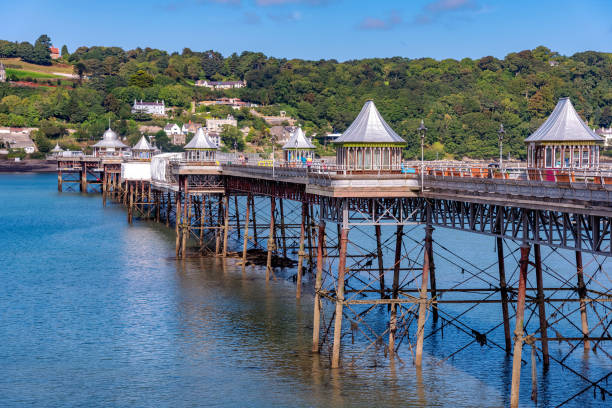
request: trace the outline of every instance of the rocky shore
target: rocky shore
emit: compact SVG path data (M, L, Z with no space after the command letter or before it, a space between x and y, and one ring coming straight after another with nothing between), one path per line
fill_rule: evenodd
M42 160L24 160L20 161L8 160L0 160L0 173L6 173L13 172L26 173L33 172L38 173L55 172L57 166L56 162L52 161Z

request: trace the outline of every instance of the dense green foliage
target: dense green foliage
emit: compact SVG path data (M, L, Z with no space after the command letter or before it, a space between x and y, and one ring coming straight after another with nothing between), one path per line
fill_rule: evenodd
M384 117L409 144L406 157L416 157L420 148L416 129L423 118L428 129L426 140L429 155L484 158L496 156L498 151L498 129L501 122L506 129L504 152L524 157L523 141L550 113L559 97L570 96L580 114L593 126L610 126L612 119L612 58L610 54L587 51L566 58L544 47L508 54L503 60L488 56L480 59L446 60L394 58L354 60L340 63L334 60L311 61L278 59L252 52L224 57L215 51L197 52L185 48L181 54L146 48L126 51L116 47L79 47L72 54L62 53L64 59L74 65L74 70L84 81L74 89L66 88L48 89L29 94L6 85L0 87L0 125L36 125L45 120L69 123L77 128L76 137L83 139L99 137L110 119L126 123L121 132L128 135L137 131L136 121L147 121L151 118L131 116L130 105L134 99L165 100L167 105L177 107L175 121L202 120L197 115L209 112L213 116L223 116L227 109L239 120L239 127L249 126L253 129L246 138L247 143L266 145L269 132L265 123L245 110L235 111L221 107L199 107L195 116L188 112L192 102L224 96L236 97L266 106L261 111L270 115L282 110L297 118L309 134L344 131L367 99L373 99ZM247 80L247 88L221 92L193 86L195 80L204 78L214 80ZM6 48L18 48L20 44L0 42L0 56L6 56ZM226 134L228 140L239 136Z

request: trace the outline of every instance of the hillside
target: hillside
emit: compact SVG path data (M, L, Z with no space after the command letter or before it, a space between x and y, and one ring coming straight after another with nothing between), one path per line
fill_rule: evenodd
M81 47L61 59L89 78L73 89L38 90L34 93L0 85L0 125L34 125L47 120L76 127L78 138L98 138L109 117L115 121L123 121L121 132L137 132L136 120L146 120L130 116L129 105L134 99L165 100L167 104L182 108L176 119L183 122L194 118L189 112L190 101L229 96L264 105L274 105L268 110L283 110L300 121L308 133L342 132L356 115L366 99L373 99L384 116L399 134L409 142L407 157L417 157L419 141L415 130L422 118L429 129L426 140L429 155L482 158L495 157L497 153L497 130L502 122L507 130L504 151L516 157L524 155L523 139L539 125L553 108L559 97L570 96L578 111L592 127L610 126L612 119L612 58L610 54L588 51L564 57L542 46L535 49L508 54L503 60L488 56L479 59L446 60L395 58L354 60L340 63L334 60L311 61L278 59L251 52L225 57L214 51L196 52L185 48L181 54L152 49L125 50L115 47ZM247 80L247 88L221 91L192 86L196 79L225 80ZM260 126L253 131L259 133L258 139L265 139L265 129Z

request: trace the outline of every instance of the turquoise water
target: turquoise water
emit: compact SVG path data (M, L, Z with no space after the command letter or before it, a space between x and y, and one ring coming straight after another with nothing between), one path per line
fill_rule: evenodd
M279 280L266 283L261 269L249 268L245 277L233 260L202 259L174 260L174 231L153 223L137 222L128 227L124 209L114 204L103 208L99 194L57 193L55 175L0 175L0 280L0 406L167 407L224 406L245 407L334 406L505 406L508 402L511 362L496 347L474 344L448 361L440 361L470 339L450 329L427 340L424 372L419 375L411 364L409 349L402 349L401 360L390 366L387 359L370 352L342 370L330 371L328 355L315 356L310 353L312 330L312 296L309 284L301 301L296 301L290 272L279 274ZM553 366L539 378L540 406L554 406L587 384ZM455 245L464 255L486 247L486 261L496 258L490 238L437 230L442 243ZM594 379L610 371L610 361L593 355L573 360L575 366ZM572 402L572 406L606 406L590 391ZM474 315L474 325L495 322L498 316L486 308ZM529 406L529 366L524 367L521 399ZM441 259L437 263L440 282L446 279L444 271L451 268ZM503 345L499 334L490 337ZM351 351L346 352L345 362L351 359ZM382 322L386 312L377 313Z

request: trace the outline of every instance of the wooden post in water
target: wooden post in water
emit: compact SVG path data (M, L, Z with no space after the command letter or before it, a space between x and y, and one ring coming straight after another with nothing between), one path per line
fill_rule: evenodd
M385 282L384 271L383 256L381 244L381 227L378 223L375 227L375 232L377 251L378 268L379 272L380 298L383 299L385 298Z
M585 339L588 335L589 331L587 316L586 304L585 299L587 294L586 289L583 272L583 268L582 255L581 251L575 251L576 261L577 274L578 288L578 292L580 303L581 327L582 333L585 338L583 343L585 351L590 349L590 341Z
M280 212L280 221L281 239L283 251L283 257L287 259L286 241L285 228L284 215L284 211L283 198L279 198Z
M298 262L297 268L296 289L296 298L301 298L302 275L303 263L305 253L304 250L304 245L306 224L306 215L307 203L302 201L301 221L300 228L300 238L299 243Z
M516 324L514 334L514 345L512 371L511 394L511 399L510 404L511 408L517 408L519 403L520 377L521 372L523 337L524 333L523 329L526 291L526 283L529 260L530 245L524 242L521 247L520 271L519 276L519 282L516 309Z
M392 299L398 299L399 291L399 279L401 260L401 254L403 234L403 225L398 225L396 232L396 240L394 264L394 271L392 289ZM395 336L397 329L397 303L392 303L391 308L389 332L389 357L393 359L395 350Z
M61 169L60 171L59 169L57 174L58 178L58 184L57 189L58 187L58 192L63 192L63 177Z
M338 368L340 364L341 333L343 316L344 290L346 267L346 255L347 249L349 228L348 225L348 208L346 198L343 203L343 217L340 241L340 247L338 265L338 272L336 298L336 303L334 325L331 368Z
M317 243L317 264L316 268L315 291L314 307L313 328L313 339L312 350L315 354L319 352L320 319L320 311L321 307L320 292L322 284L323 258L323 244L325 241L325 222L321 219L319 222L319 231Z
M505 267L503 243L503 238L497 236L496 240L498 261L498 265L500 284L500 288L502 307L502 312L504 328L504 334L506 355L511 353L511 339L508 304L508 293L505 274Z
M108 176L106 172L103 173L102 182L102 199L103 207L106 207L107 191Z
M134 195L134 188L132 183L126 182L127 184L128 193L129 197L128 212L128 223L132 225L133 219L133 215Z
M237 193L234 197L235 212L236 222L236 227L238 239L241 237L241 231L240 222L239 209L238 196Z
M272 252L276 249L275 240L275 214L275 198L270 196L270 221L269 234L267 246L267 258L265 278L267 282L270 277L272 270Z
M547 324L545 306L545 302L543 286L541 257L540 244L534 244L534 258L536 274L537 287L537 291L538 313L539 317L543 363L543 367L546 369L549 365L549 354L547 332Z
M428 283L429 273L429 257L431 252L430 250L432 242L432 234L433 228L430 223L431 217L431 208L428 204L427 209L427 224L425 228L426 235L425 240L424 257L419 304L417 331L417 340L415 358L415 364L417 368L420 368L422 364L422 358L424 338L424 332L427 309Z
M246 206L245 223L245 227L243 239L242 265L242 272L245 273L248 244L248 236L249 230L248 232L249 224L249 201L251 197L249 193L246 199Z
M176 214L175 223L176 243L175 241L176 251L176 257L178 258L180 254L180 238L181 233L180 229L181 219L181 213L180 192L178 192L177 194L176 192L175 208Z
M229 198L228 193L225 193L224 198L224 216L223 239L223 250L222 257L227 257L228 240L229 218Z
M87 163L83 162L83 167L81 171L80 190L82 192L88 193L87 192L87 171L86 164Z

